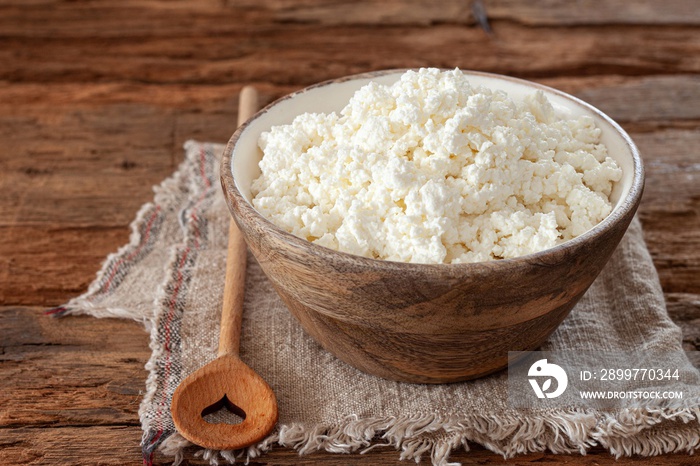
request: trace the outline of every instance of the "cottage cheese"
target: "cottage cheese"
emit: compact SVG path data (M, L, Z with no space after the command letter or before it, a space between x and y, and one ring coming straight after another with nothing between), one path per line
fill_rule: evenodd
M612 210L609 198L613 183L621 179L621 171L600 142L600 131L589 116L567 121L557 116L542 92L538 92L516 103L503 92L472 86L459 70L424 69L406 72L392 87L371 83L358 90L340 114L301 114L290 125L278 126L260 135L259 146L264 155L260 163L262 174L252 185L254 207L282 229L318 245L370 258L419 263L464 263L516 257L548 248L582 234L599 222Z

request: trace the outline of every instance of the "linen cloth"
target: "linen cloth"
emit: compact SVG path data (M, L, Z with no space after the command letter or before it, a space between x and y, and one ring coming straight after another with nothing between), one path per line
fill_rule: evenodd
M611 411L563 409L521 411L510 408L507 402L507 371L474 381L441 385L426 385L392 382L360 372L335 358L307 336L280 300L253 257L249 255L240 357L269 383L279 400L279 421L276 430L262 442L239 452L199 450L213 464L257 457L277 444L297 449L302 454L321 449L333 452L360 452L372 447L396 448L401 459L427 459L437 465L459 464L449 462L450 452L475 442L507 457L532 451L585 452L590 446L601 445L615 455L646 455L695 450L700 444L700 400L696 386L688 389L696 395L646 408ZM224 145L190 141L185 144L186 158L176 172L155 189L155 199L142 207L134 221L130 243L108 257L87 292L52 312L58 315L77 314L142 320L150 332L152 355L146 366L149 372L140 412L145 463L151 463L155 451L179 459L189 443L176 432L169 412L172 393L183 378L216 357L229 218L219 181L219 164ZM681 331L668 317L659 280L645 244L639 220L635 219L609 264L569 316L543 346L542 350L681 351Z

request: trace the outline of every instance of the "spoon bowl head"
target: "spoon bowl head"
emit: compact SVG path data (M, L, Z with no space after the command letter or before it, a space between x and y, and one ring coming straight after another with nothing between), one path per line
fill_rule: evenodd
M274 427L278 418L277 404L273 391L265 381L236 356L226 354L209 363L186 378L174 392L171 407L173 420L178 430L187 440L206 448L220 450L233 450L242 448L261 441ZM225 408L242 418L242 422L234 424L209 422L203 417L222 408Z

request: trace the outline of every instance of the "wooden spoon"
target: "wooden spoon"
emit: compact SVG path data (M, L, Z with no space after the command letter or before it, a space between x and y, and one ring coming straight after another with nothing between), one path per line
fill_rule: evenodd
M238 357L243 307L246 260L246 245L235 221L230 221L220 336L217 359L199 369L180 383L173 395L171 406L172 417L178 431L188 440L205 448L221 450L232 450L245 447L262 440L276 425L278 413L275 395L267 383ZM240 96L238 124L242 124L254 113L257 106L257 94L254 88L247 86L242 89ZM241 417L243 421L237 424L209 423L202 417L224 407Z

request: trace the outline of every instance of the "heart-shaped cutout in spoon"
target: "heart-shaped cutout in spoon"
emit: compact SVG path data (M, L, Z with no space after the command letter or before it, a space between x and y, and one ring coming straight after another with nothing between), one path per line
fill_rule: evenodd
M247 251L245 242L235 223L230 220L226 272L218 353L218 357L183 380L174 392L171 405L171 413L178 432L189 441L206 448L220 450L231 450L243 448L262 440L275 426L278 416L277 403L273 392L267 383L238 357L242 318ZM239 106L239 125L252 116L257 106L257 92L251 87L245 86L241 92ZM235 424L207 422L203 417L225 406L242 418L242 422Z
M237 424L246 418L246 413L239 407L234 404L229 400L227 395L224 395L223 398L206 408L202 412L202 416L208 423L218 423L217 420L223 413L225 417L222 423Z

